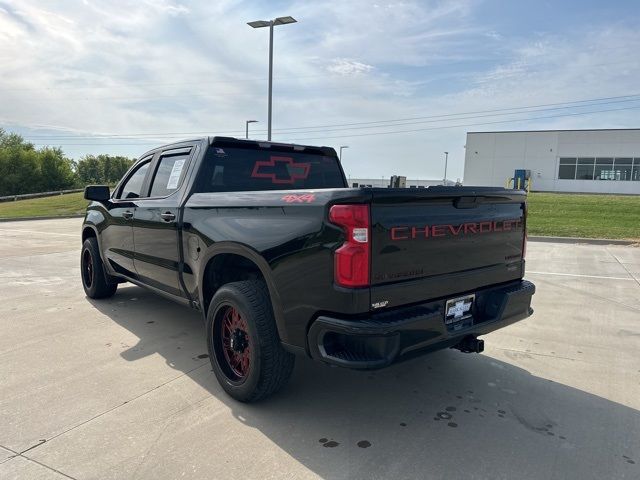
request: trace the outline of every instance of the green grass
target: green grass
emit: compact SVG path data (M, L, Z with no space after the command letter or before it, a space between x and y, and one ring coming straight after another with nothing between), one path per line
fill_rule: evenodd
M59 216L79 214L83 214L89 202L83 198L83 192L77 192L68 194L24 200L3 202L0 203L0 218L36 217L53 216Z
M529 204L529 214L527 223L529 235L575 237L621 239L640 240L640 196L596 195L541 193L531 193L528 198Z
M528 230L530 235L623 239L640 240L640 196L592 195L539 193L530 193L529 198ZM34 199L0 203L0 218L55 216L83 214L88 203L83 197L83 192Z

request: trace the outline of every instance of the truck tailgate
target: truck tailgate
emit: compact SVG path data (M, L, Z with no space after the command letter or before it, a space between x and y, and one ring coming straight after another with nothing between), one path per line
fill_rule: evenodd
M408 189L371 189L371 223L372 227L371 264L371 308L402 305L467 292L481 287L522 278L524 271L523 246L525 227L525 196L523 192L494 188L458 187L433 187L424 190Z

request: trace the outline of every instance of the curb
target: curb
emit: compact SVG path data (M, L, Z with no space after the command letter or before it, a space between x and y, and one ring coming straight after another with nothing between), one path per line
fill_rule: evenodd
M86 215L82 214L77 214L75 215L66 215L52 216L30 217L26 217L4 218L0 218L0 222L24 221L43 220L67 219L70 218L82 218Z
M605 245L630 245L637 244L638 241L629 240L613 239L592 238L570 237L537 236L528 236L528 241L535 242L557 243L578 244Z

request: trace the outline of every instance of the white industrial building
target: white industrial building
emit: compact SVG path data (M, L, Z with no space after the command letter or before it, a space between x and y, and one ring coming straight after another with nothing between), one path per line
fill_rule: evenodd
M640 194L640 129L608 129L604 130L572 130L471 132L467 134L463 185L496 186L506 186L517 168L531 171L530 189L534 191L598 193Z

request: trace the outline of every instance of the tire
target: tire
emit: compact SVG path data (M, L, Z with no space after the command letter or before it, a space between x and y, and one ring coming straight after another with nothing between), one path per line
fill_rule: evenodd
M116 281L111 280L104 270L104 268L100 254L96 237L89 237L83 244L81 255L81 276L83 287L87 297L94 299L99 299L111 297L115 294L118 285Z
M250 280L230 283L222 286L214 295L207 313L206 329L208 350L213 370L222 388L232 397L241 402L254 402L265 398L279 390L286 384L292 373L295 360L294 355L284 350L280 342L274 318L268 289L263 281Z

